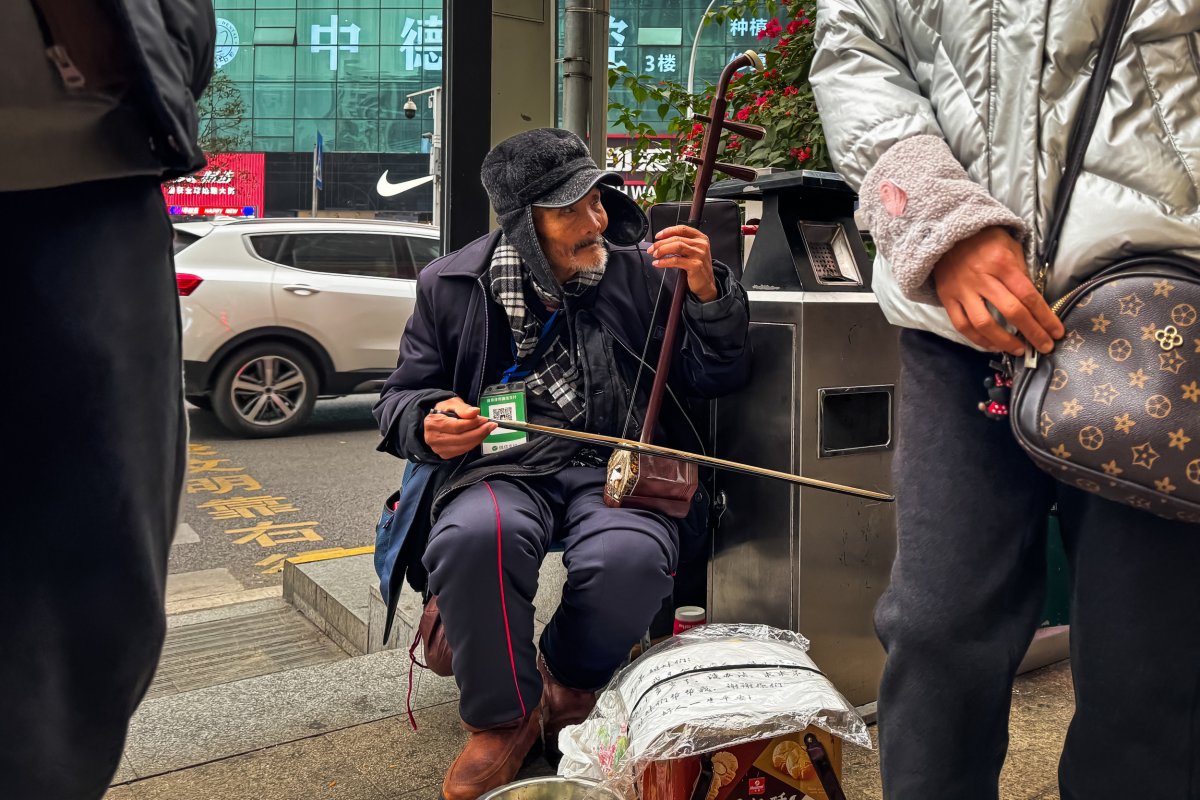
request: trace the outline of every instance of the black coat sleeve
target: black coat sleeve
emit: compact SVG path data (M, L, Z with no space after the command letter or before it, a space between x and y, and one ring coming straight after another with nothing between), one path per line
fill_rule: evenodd
M732 278L731 270L719 262L714 262L714 272L718 286L718 298L703 304L688 292L686 296L683 317L684 326L679 359L675 359L679 376L694 396L705 398L717 397L743 388L750 380L752 358L749 334L749 312L747 295L742 286Z
M378 449L412 461L442 461L426 444L423 437L424 418L435 404L455 395L448 387L452 385L452 378L443 361L433 307L433 291L437 275L427 267L419 277L414 311L407 323L401 341L397 368L387 381L373 410L383 438Z

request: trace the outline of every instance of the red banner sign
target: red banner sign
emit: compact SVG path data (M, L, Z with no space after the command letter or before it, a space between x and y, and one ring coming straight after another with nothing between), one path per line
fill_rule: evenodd
M210 154L208 165L198 173L171 181L163 186L164 199L170 214L178 216L260 216L263 209L265 158L263 153Z

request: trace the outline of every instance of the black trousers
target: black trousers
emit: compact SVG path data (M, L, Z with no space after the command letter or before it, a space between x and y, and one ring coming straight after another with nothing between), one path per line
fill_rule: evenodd
M173 274L171 233L158 184L145 178L97 182L59 189L0 194L5 281L4 341L9 373L2 439L10 460L0 600L5 619L0 628L0 795L9 800L100 799L118 765L130 717L148 687L163 643L165 578L185 465L186 421L182 401L179 311Z
M1036 467L1018 447L1006 423L991 422L976 410L989 369L987 356L929 334L905 330L901 336L902 365L896 481L899 522L898 552L889 586L876 609L876 627L888 653L879 705L884 794L890 800L985 800L998 797L998 781L1008 742L1007 726L1014 675L1038 623L1045 596L1045 517L1056 501L1072 577L1071 652L1077 706L1059 765L1060 790L1063 800L1095 800L1115 793L1158 800L1200 799L1200 526L1168 521L1059 484Z
M562 543L567 579L560 604L540 640L541 652L552 675L563 684L577 689L600 689L647 629L671 588L678 561L678 534L675 522L652 511L610 508L602 502L604 468L568 467L554 475L518 481L500 478L466 488L448 504L431 532L424 562L429 572L429 589L436 594L448 641L454 651L453 670L461 691L460 716L470 726L487 729L522 718L539 705L542 689L534 642L534 605L540 566L551 544Z

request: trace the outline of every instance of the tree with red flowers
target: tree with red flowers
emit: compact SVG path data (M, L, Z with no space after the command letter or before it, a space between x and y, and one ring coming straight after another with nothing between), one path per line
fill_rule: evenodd
M728 90L729 118L762 126L768 131L759 142L726 133L722 141L722 160L760 168L829 170L830 162L808 76L814 52L813 37L814 0L731 0L707 14L705 24L725 25L731 20L771 15L768 23L757 35L760 47L755 48L764 61L762 72L744 70L736 75ZM610 86L622 81L640 103L657 102L660 118L670 120L670 130L679 144L674 151L648 150L648 143L640 140L651 127L643 123L631 125L640 115L614 102L609 109L619 111L617 121L634 139L636 152L654 165L647 173L654 190L646 194L645 203L685 199L690 193L689 167L681 159L697 152L705 130L688 117L688 108L707 113L715 87L712 82L695 95L688 95L682 86L662 82L621 69L610 70Z

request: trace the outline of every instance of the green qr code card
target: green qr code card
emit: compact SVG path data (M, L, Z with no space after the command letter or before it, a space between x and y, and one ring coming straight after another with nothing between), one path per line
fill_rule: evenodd
M488 390L480 399L480 407L482 415L498 422L514 422L523 423L527 422L524 387L515 391L509 387L500 387L501 391ZM498 428L482 442L481 451L483 455L492 454L527 443L527 434L523 431L515 431Z

